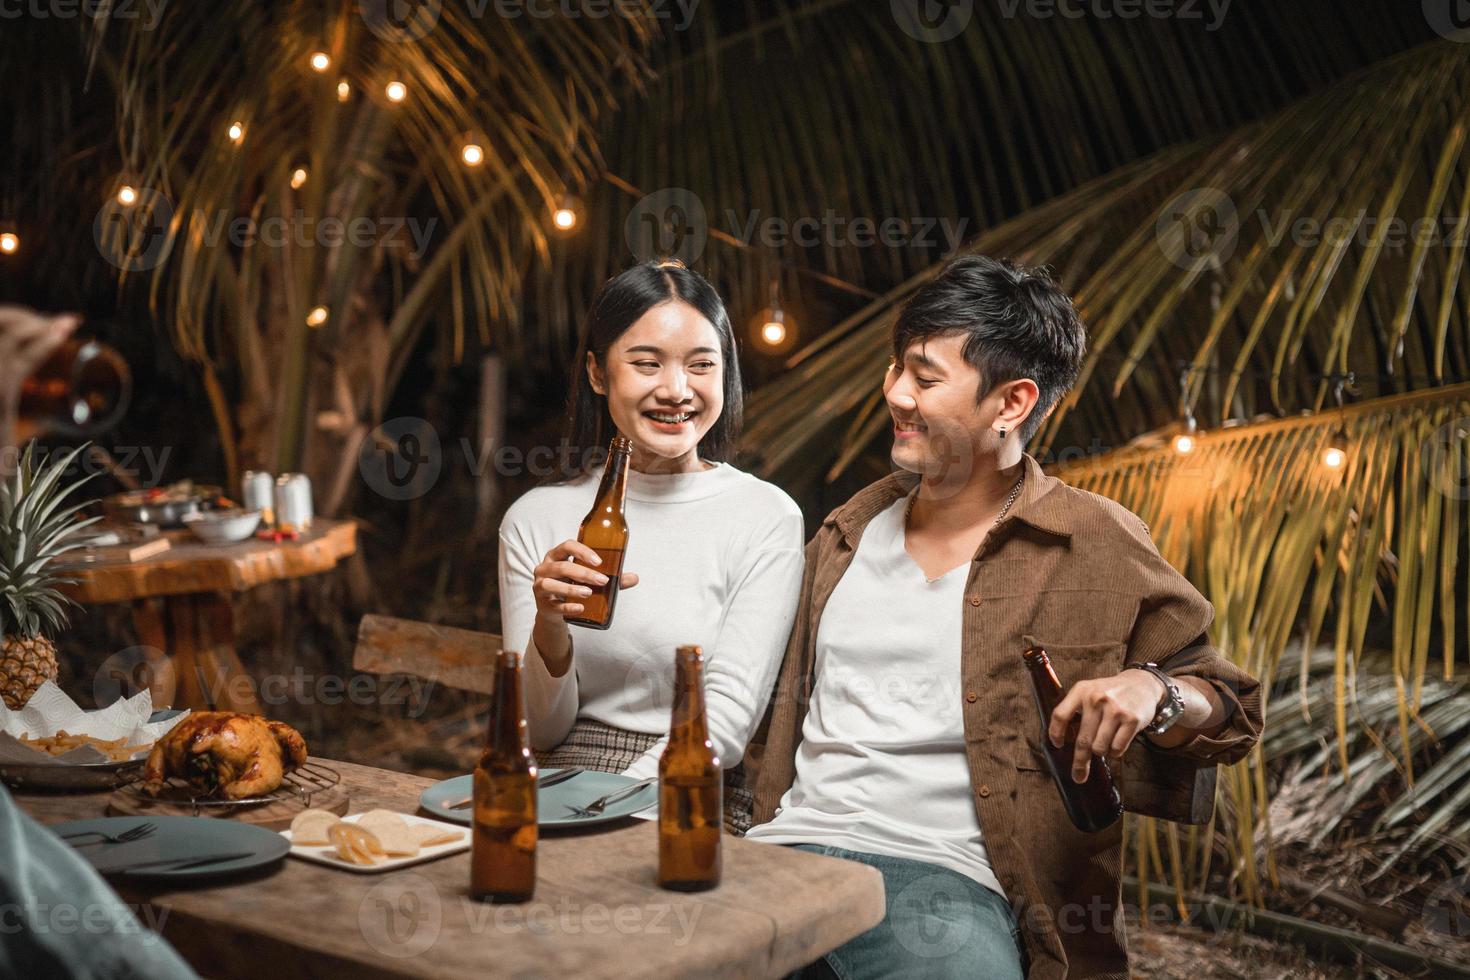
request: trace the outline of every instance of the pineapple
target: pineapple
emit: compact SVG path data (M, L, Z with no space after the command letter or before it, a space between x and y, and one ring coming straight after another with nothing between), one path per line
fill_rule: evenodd
M89 478L63 483L64 472L82 449L37 464L33 459L33 443L22 455L15 473L0 483L0 697L11 710L22 708L42 682L55 679L58 673L55 647L47 636L65 625L64 597L54 587L63 581L48 567L57 556L77 545L77 532L98 519L77 520L77 513L87 502L63 508L62 501Z

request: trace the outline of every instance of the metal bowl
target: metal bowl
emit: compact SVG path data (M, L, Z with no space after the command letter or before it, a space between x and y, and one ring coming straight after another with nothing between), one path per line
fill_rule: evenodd
M184 524L204 543L210 545L222 545L246 540L254 534L260 522L261 512L257 510L230 509L211 512L184 517Z
M147 757L143 756L127 761L78 764L58 762L20 763L0 762L0 781L16 789L25 790L67 790L92 791L117 788L135 781L141 776ZM162 709L151 714L149 722L159 722L180 714L181 709Z
M0 781L18 790L89 790L114 789L135 781L140 775L146 761L145 757L128 761L87 764L47 763L0 763Z

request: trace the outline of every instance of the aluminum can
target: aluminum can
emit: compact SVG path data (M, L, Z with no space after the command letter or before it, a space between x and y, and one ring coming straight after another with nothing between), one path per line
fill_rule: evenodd
M266 471L249 470L245 472L242 478L241 497L241 505L246 510L260 510L262 517L262 526L269 527L274 526L274 476Z
M305 533L312 525L313 509L310 480L306 475L298 473L287 473L276 478L274 492L274 504L277 530L286 533Z

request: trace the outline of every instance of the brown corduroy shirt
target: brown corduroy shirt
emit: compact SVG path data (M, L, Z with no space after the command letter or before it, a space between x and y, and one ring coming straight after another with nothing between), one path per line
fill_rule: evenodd
M1024 456L1025 481L1008 515L992 529L972 561L964 595L961 695L966 752L974 800L990 862L1021 924L1031 978L1128 977L1128 965L1122 913L1120 823L1094 835L1076 831L1064 812L1042 754L1043 729L1020 654L1032 643L1045 647L1063 684L1116 673L1128 663L1154 661L1172 675L1209 679L1231 709L1224 729L1214 739L1201 735L1172 750L1156 749L1141 735L1129 750L1120 780L1125 807L1175 818L1190 812L1190 796L1199 772L1244 758L1263 727L1258 683L1206 642L1213 606L1159 554L1141 520L1121 505L1048 476L1030 454ZM824 606L850 564L867 522L915 486L916 476L899 472L868 487L830 515L807 547L801 601L772 702L756 794L754 823L769 822L795 778L795 759L810 696L815 687L816 636Z

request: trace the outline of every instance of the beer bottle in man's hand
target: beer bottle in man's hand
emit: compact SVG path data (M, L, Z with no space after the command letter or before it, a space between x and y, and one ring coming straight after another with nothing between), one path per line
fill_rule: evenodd
M113 426L126 409L131 389L131 375L127 364L115 350L97 341L71 338L63 342L22 382L18 411L18 437L55 432L73 436L97 434Z
M487 744L473 775L472 895L477 899L520 903L532 899L535 885L538 832L537 795L538 768L530 748L522 685L522 653L501 650L497 662Z
M1047 732L1053 712L1065 694L1044 649L1031 647L1023 655L1040 715L1041 740L1048 766L1069 818L1078 829L1087 832L1097 832L1115 823L1123 815L1122 803L1106 758L1094 756L1086 780L1080 783L1074 782L1070 773L1075 751L1075 721L1069 729L1067 741L1060 747L1053 746Z
M665 888L684 891L704 890L718 885L721 874L721 835L723 815L723 770L708 733L703 682L703 656L700 646L682 646L676 652L675 696L668 744L661 757L659 767L659 884Z
M608 582L580 601L584 611L578 616L565 618L568 624L604 630L610 627L618 594L623 561L628 539L628 529L624 511L629 463L632 447L631 440L619 435L613 439L607 464L592 508L581 524L577 540L594 550L603 561L596 569L608 577Z

